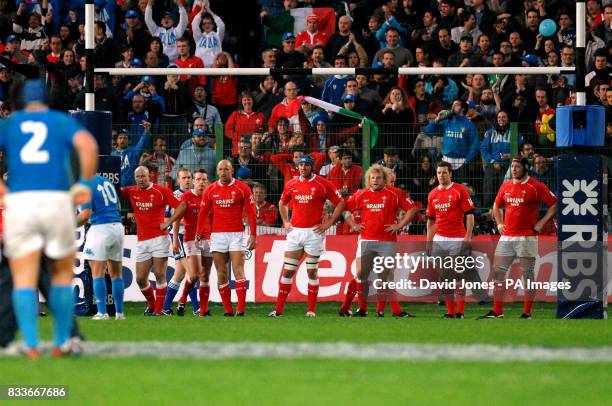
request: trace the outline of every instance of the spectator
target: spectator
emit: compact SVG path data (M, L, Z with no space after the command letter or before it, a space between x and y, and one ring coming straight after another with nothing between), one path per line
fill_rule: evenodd
M239 153L238 142L244 135L249 135L262 129L265 123L265 119L263 113L254 111L254 99L250 92L243 92L240 97L239 108L230 115L225 125L225 136L232 140L232 144L231 155L234 156Z
M264 184L256 183L252 187L253 193L253 197L256 207L256 216L258 225L275 226L278 222L278 208L273 204L266 201L266 196L267 190Z
M170 60L164 52L164 48L161 39L157 37L152 37L149 46L149 50L145 57L145 63L149 64L151 63L147 63L147 58L151 58L151 55L155 57L156 61L155 65L158 67L168 67L170 64ZM174 47L176 50L176 43Z
M494 49L491 46L490 39L487 34L481 34L477 40L477 46L474 51L474 55L480 58L479 66L489 66L492 64L493 60Z
M373 111L373 107L370 102L362 97L357 80L353 78L349 78L346 83L345 93L353 95L356 99L355 104L355 111L362 115L370 115Z
M450 107L455 99L458 97L459 90L457 85L454 80L447 76L434 75L430 76L429 80L425 85L425 90L433 99L437 100L440 107L446 109ZM433 63L434 68L443 66L443 62L437 59Z
M265 76L261 76L259 81L258 88L255 92L254 98L256 111L261 111L264 115L266 122L270 119L273 109L281 100L278 90L278 83L272 75Z
M431 10L427 10L423 13L422 20L422 27L412 31L411 36L412 47L422 46L420 47L430 47L430 48L436 44L435 37L437 40L436 33L443 29L446 30L446 34L449 35L449 43L450 41L450 30L438 27L438 22L439 14Z
M463 33L461 37L459 45L459 51L456 53L451 55L448 60L448 67L460 67L481 66L481 60L479 56L472 51L473 44L473 38L468 34Z
M275 68L277 63L277 59L275 50L270 48L266 48L262 53L261 56L262 60L262 64L261 67L268 68Z
M151 126L149 122L144 122L144 130L137 143L133 146L129 146L130 142L129 134L127 129L121 129L117 135L117 148L111 152L111 156L119 156L121 159L120 178L121 176L121 187L135 185L134 172L140 161L140 157L146 144L150 142L150 132Z
M347 82L351 77L347 75L335 75L325 82L321 95L322 100L335 105L339 104L345 91ZM347 66L347 57L338 54L334 59L334 68L343 68Z
M575 52L573 47L569 46L563 46L561 53L561 67L575 67L574 59L575 57ZM567 84L574 89L576 81L576 77L575 74L564 74L567 80Z
M559 27L557 31L557 40L559 44L573 46L575 45L576 32L571 18L570 14L564 11L559 13L557 20Z
M283 184L286 185L291 180L300 176L298 165L298 160L305 155L304 148L296 146L287 151L282 153L272 154L269 152L264 153L259 159L263 164L272 163L279 173L283 175ZM315 164L313 170L314 174L319 171L326 156L325 154L315 153L310 155L313 156Z
M327 33L318 31L318 17L315 15L311 15L306 18L307 26L307 30L299 33L296 38L296 48L299 52L308 53L312 51L315 45L316 46L326 47L328 40Z
M454 43L460 44L460 41L464 34L468 34L472 37L473 41L473 45L475 48L478 44L479 37L484 33L478 28L475 16L473 13L465 11L461 14L459 18L461 25L451 29L451 38Z
M25 64L29 62L29 52L21 50L21 43L19 39L13 33L6 38L4 50L2 55L9 59L13 62L19 64Z
M109 68L114 66L119 59L119 54L117 51L117 45L113 39L107 36L107 28L105 23L101 21L96 21L94 30L96 43L94 53L94 64L96 67ZM59 49L61 46L61 38L53 36L51 38L51 44L52 46L54 41ZM85 52L79 49L78 53L84 56Z
M158 184L165 186L172 189L172 181L171 174L175 161L175 159L166 153L167 144L164 136L159 135L154 138L152 154L146 152L141 155L139 165L145 166L149 169L151 181Z
M610 2L604 7L604 21L600 24L592 31L593 35L594 35L601 39L604 43L609 44L612 39L612 3Z
M447 61L449 57L459 51L459 47L456 43L451 40L450 30L446 28L441 28L437 33L437 39L434 44L431 54L432 59L438 58L444 61Z
M495 195L499 187L503 181L510 164L511 152L511 136L508 113L503 110L497 113L497 119L492 127L486 131L480 148L480 152L483 160L484 176L484 204L486 208L492 206ZM518 143L523 143L521 139Z
M289 81L284 85L284 99L273 108L268 121L268 131L271 132L275 129L277 120L281 117L288 119L297 115L297 113L301 106L301 102L297 97L297 87L295 82Z
M610 83L612 79L612 69L607 62L607 57L608 51L605 49L600 49L595 52L594 65L594 69L585 76L585 86L590 86L591 80L599 80L606 83Z
M130 45L126 44L122 44L120 48L119 49L121 57L121 60L115 63L115 68L130 68L131 66L131 62L134 58L133 49Z
M472 11L476 18L476 24L479 29L483 32L492 32L494 28L494 24L496 20L496 16L494 12L490 9L485 0L472 0Z
M300 52L296 51L296 39L295 35L291 32L286 32L282 37L282 48L276 57L278 67L293 68L301 68L306 60L305 55Z
M549 106L548 101L547 89L541 88L535 90L535 96L538 107L538 112L535 123L535 132L540 145L545 145L554 146L555 139L556 137L554 127L555 129L555 122L554 118L555 114L555 109Z
M190 40L185 37L177 40L177 49L179 57L172 63L176 64L180 68L204 68L204 62L197 56L190 54ZM189 85L190 93L193 93L198 85L204 86L206 82L205 76L201 76L181 75L180 80L183 81L189 81Z
M347 56L348 67L369 67L369 58L367 53L365 49L357 40L354 34L351 32L349 35L349 41L344 45L340 48L339 55Z
M358 84L359 98L365 101L371 106L378 106L382 105L382 98L380 94L373 89L369 87L369 83L368 78L365 74L357 74L355 78Z
M164 112L162 113L160 123L162 127L162 133L165 133L171 149L177 148L180 144L180 138L187 122L185 114L191 109L191 103L189 89L189 83L184 81L180 81L178 75L167 75L166 80L159 89L159 94L163 99L166 107ZM168 68L176 68L176 64L170 64Z
M135 95L141 95L144 100L144 108L149 121L156 127L159 123L159 119L161 115L165 110L165 101L157 92L157 87L152 76L142 76L140 82L134 88L127 91L123 99L126 103L131 103L132 99ZM132 103L135 112L134 104Z
M413 82L412 95L408 97L408 102L415 114L416 122L419 126L426 124L428 114L436 108L431 97L425 90L425 81L419 78Z
M391 51L395 57L395 67L404 66L411 66L414 62L414 58L411 52L407 49L400 46L400 35L398 30L392 27L387 29L386 35L387 47L379 49L374 56L374 62L379 61L383 62L383 56L387 51Z
M96 110L105 111L111 111L114 125L115 124L125 123L125 114L121 100L111 91L105 86L105 77L102 75L94 75L93 85L94 83L94 98ZM81 110L85 110L85 97L86 93L83 88L80 93L76 95L75 101L73 107Z
M441 0L439 3L439 7L440 17L438 21L438 24L440 28L444 27L450 30L455 27L460 25L454 4L452 0Z
M161 20L161 26L158 26L153 19L153 0L148 0L144 16L146 26L153 37L158 37L161 43L163 51L168 60L174 61L179 55L176 47L178 39L182 37L187 27L188 21L188 15L182 1L176 0L174 2L178 7L179 17L179 21L176 27L174 27L174 18L170 10L165 11Z
M552 168L548 163L546 158L539 154L534 154L533 159L533 168L531 174L535 179L543 183L554 193L556 190L555 182L555 177Z
M477 113L483 117L488 123L495 123L497 114L501 108L501 99L498 93L497 87L491 88L487 87L482 90L480 97L480 102L475 105L475 109ZM468 99L468 103L471 102L477 103L471 95ZM481 76L480 74L475 76Z
M259 152L268 151L276 153L286 153L289 149L289 143L294 134L289 127L289 121L286 117L282 116L276 120L275 130L271 131L265 132L261 140Z
M275 16L269 15L268 11L264 9L260 14L262 24L269 27L265 40L267 46L273 47L277 47L281 46L281 39L284 33L288 32L293 30L294 23L294 19L290 12L290 10L297 7L297 0L283 0L284 11Z
M237 144L238 153L229 159L233 166L236 174L236 177L251 186L256 182L267 182L266 175L267 165L261 164L253 152L252 145L248 137L242 137Z
M118 27L116 33L116 39L118 43L132 45L135 57L143 58L148 49L151 36L143 25L141 24L138 12L134 10L128 10L125 15L125 23Z
M351 29L352 25L352 21L351 17L344 15L346 16L341 16L338 20L338 30L333 34L329 38L327 46L325 51L325 55L333 57L340 53L340 49L350 40Z
M430 134L439 133L443 133L443 161L450 163L455 174L456 180L469 178L469 164L473 163L477 157L479 148L479 137L476 128L468 118L464 115L467 109L466 103L456 99L451 106L451 111L441 111L438 115L435 120L430 122L424 129L425 133Z
M215 150L208 147L205 132L200 128L195 128L192 132L192 143L182 145L172 170L172 177L175 181L176 179L177 170L184 167L189 169L192 172L200 168L205 169L208 174L212 174L215 173L216 162L217 162Z
M80 71L80 66L76 63L74 50L66 49L61 53L61 61L57 63L48 63L45 59L42 62L47 71L53 73L54 80L51 84L50 97L52 101L62 99L67 91L68 87L68 80L79 75Z
M382 146L391 145L395 145L399 147L399 152L407 155L406 151L412 147L415 135L414 132L415 114L403 89L394 86L386 96L383 102L383 107L379 117L380 127L379 125L380 132L377 144Z
M26 13L25 10L25 3L21 3L17 11L13 25L13 30L21 39L21 49L31 52L41 47L43 40L48 40L48 35L41 20L41 16L38 12Z
M419 164L416 168L415 174L412 180L412 185L408 188L410 191L410 196L415 200L420 201L423 205L427 206L427 197L430 190L432 190L436 183L436 175L434 171L434 168L431 157L427 155L421 155Z
M195 55L201 59L206 67L211 67L214 63L216 55L222 52L222 45L225 33L225 25L222 19L212 11L207 0L203 7L193 20L191 25L194 39L196 43L196 48Z
M223 124L218 110L215 106L211 105L206 102L206 91L204 85L197 85L193 93L192 103L193 103L191 110L188 115L188 119L193 120L201 116L205 121L208 127L212 129L217 124Z
M346 200L361 187L361 182L363 175L363 171L361 166L353 163L353 154L347 149L341 149L339 153L340 157L340 162L331 168L327 176L327 178L335 187L340 193L345 200Z
M328 156L330 163L326 164L327 165L322 166L318 174L323 177L327 177L331 169L336 165L340 163L340 157L339 153L341 148L337 146L331 146L328 151Z
M399 45L404 48L405 44L405 38L407 34L407 30L400 24L392 13L387 9L384 15L385 21L380 26L376 32L376 37L379 42L379 48L383 49L387 47L388 45L386 38L386 34L390 28L394 28L398 32L399 36Z

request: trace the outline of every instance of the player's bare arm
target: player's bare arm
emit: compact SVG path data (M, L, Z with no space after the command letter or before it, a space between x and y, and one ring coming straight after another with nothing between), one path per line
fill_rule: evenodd
M283 227L288 231L292 231L293 227L290 222L288 216L288 209L284 202L280 201L279 204L279 213L281 217L283 223Z
M93 210L89 208L85 208L87 209L84 209L78 214L77 219L77 226L80 227L86 224L91 216Z
M464 240L467 241L471 241L473 235L474 219L474 215L473 213L469 213L465 215L466 221L466 235Z
M349 211L344 211L343 216L346 223L348 224L352 231L361 233L365 228L365 225L362 223L359 224L355 223L352 213Z
M389 233L396 233L407 225L412 219L418 211L418 207L414 207L407 211L406 211L398 223L391 224L386 226L385 231Z
M320 234L322 234L334 224L335 224L338 219L344 210L345 208L345 203L342 199L335 208L333 213L331 217L326 221L314 227L314 231Z
M186 209L186 205L185 202L181 202L174 211L171 217L170 217L163 222L160 226L160 230L164 230L166 229L172 224L182 217Z
M551 220L556 214L557 210L557 204L555 203L548 208L547 211L543 217L534 225L534 229L537 233L541 232L541 231L547 222Z
M492 215L497 225L498 230L501 236L502 235L503 235L504 228L503 213L502 209L495 203L494 202L492 209Z

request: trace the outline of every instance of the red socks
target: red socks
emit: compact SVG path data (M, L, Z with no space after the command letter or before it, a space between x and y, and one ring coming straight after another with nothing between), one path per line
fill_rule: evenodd
M167 291L167 286L165 283L162 288L158 287L155 290L155 313L157 314L161 314L162 312L164 302Z
M202 281L198 290L199 292L200 314L200 315L204 315L208 310L208 304L210 292L210 285L205 285Z
M456 313L459 313L463 314L464 312L466 289L457 288L455 292Z
M498 315L503 314L503 306L505 291L505 284L502 282L497 282L494 287L494 295L493 312Z
M245 279L235 280L235 288L237 296L238 301L237 308L237 312L242 314L245 310L246 295L247 287L247 280Z
M367 304L367 297L363 294L366 292L363 292L362 287L362 282L358 281L356 281L357 299L358 299L359 309L363 311L363 312L367 312L368 305Z
M393 315L394 314L398 314L404 312L404 309L400 306L398 301L396 300L391 300L390 303Z
M308 304L307 311L315 313L316 311L316 306L319 288L319 281L318 279L314 280L309 279L308 284Z
M351 309L351 305L357 292L356 289L357 283L355 279L352 279L349 283L348 285L346 294L343 303L341 307L341 311L347 311Z
M188 294L190 293L195 283L194 282L190 280L188 276L185 277L185 282L183 290L179 301L180 303L184 304L186 303Z
M221 285L218 285L218 289L221 297L224 308L224 313L232 313L233 315L233 309L231 301L231 291L230 287L229 282L227 282Z
M275 310L278 315L284 312L285 303L290 292L292 287L292 278L281 277L281 279L279 282L279 288Z
M531 313L533 302L533 300L524 300L524 305L523 312L528 314L532 314Z
M155 297L154 290L151 284L149 283L146 289L141 289L141 291L147 302L148 309L150 310L154 310L156 306L156 302Z
M447 313L452 316L455 316L456 312L455 313L454 296L452 293L450 294L445 295L445 304L447 309Z

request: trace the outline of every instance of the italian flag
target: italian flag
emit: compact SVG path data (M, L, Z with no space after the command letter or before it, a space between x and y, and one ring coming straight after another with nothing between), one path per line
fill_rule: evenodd
M370 135L370 147L375 147L379 132L377 124L373 121L351 110L345 109L341 107L318 99L308 96L303 98L309 103L329 112L346 116L361 120L370 125L371 130Z
M318 18L318 31L326 33L329 38L336 31L336 19L335 10L329 7L313 8L304 7L306 8L299 8L291 9L290 13L294 20L293 25L293 32L295 35L307 29L307 24L306 20L309 15L316 15Z

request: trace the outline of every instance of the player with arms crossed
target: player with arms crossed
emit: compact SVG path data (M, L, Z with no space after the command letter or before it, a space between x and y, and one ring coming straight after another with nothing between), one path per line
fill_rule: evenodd
M362 281L368 281L369 269L363 270L364 263L371 266L374 256L395 257L395 245L397 241L397 233L409 223L418 210L409 195L400 189L390 185L389 173L380 165L374 164L366 172L366 188L358 191L347 200L347 210L344 214L345 219L353 229L360 232L356 255L356 277L351 283L339 312L340 317L346 317L351 315L350 308L354 295L358 294L359 309L353 316L362 317L367 316L367 285L362 285ZM396 300L390 300L394 317L411 317L411 314L404 311ZM381 298L377 304L377 316L384 317L384 309L389 292L382 292ZM361 212L361 221L358 225L353 221L351 213ZM398 209L404 211L402 218L397 222ZM381 273L380 278L385 278Z
M129 200L133 208L137 227L136 264L136 277L138 285L147 301L147 307L144 312L144 316L157 316L162 315L163 304L167 292L166 275L167 260L170 253L170 244L166 229L178 218L183 214L185 207L173 194L171 190L163 186L151 182L148 169L144 166L138 166L135 171L136 186L121 187L122 197ZM152 265L156 281L156 287L155 291L147 278ZM164 221L164 215L167 204L175 209L171 217Z
M82 227L88 220L91 225L87 232L83 254L83 258L89 261L93 279L93 288L97 309L97 314L93 316L92 320L108 320L109 316L106 309L107 291L105 277L105 271L107 267L112 281L112 293L116 311L116 320L124 320L123 304L124 288L122 276L122 259L123 253L124 231L120 212L118 195L114 186L108 179L102 176L97 175L92 178L92 201L81 206L82 210L77 219L77 225Z
M179 289L180 285L186 274L187 262L184 244L184 225L178 221L173 224L169 230L169 235L172 246L172 251L175 262L175 271L169 283L162 312L165 315L172 315L171 304ZM192 187L192 175L188 168L183 168L178 169L177 176L179 184L179 188L173 192L177 199ZM188 294L192 300L193 312L194 315L198 314L199 308L197 298L197 292L193 289L188 290L184 289L177 306L177 316L184 316L185 306ZM165 217L171 217L172 211L169 206Z
M473 210L475 208L466 187L460 184L452 182L452 173L451 164L444 162L438 162L436 169L436 174L439 185L428 194L427 217L427 238L428 246L433 243L430 254L435 258L460 255L469 244L472 238L474 219ZM454 293L451 289L441 289L444 295L447 312L443 317L448 318L464 318L465 289L457 288ZM447 282L460 276L452 269L439 269L441 280Z
M238 302L235 316L244 316L246 298L247 282L244 272L244 225L242 221L242 214L246 211L250 229L250 233L247 244L247 250L255 249L257 226L255 205L250 188L244 183L234 178L232 164L227 160L222 160L217 165L217 173L219 180L207 187L203 194L197 222L196 238L202 245L208 228L209 216L212 212L212 227L210 237L210 249L217 272L219 292L221 296L224 308L224 316L229 317L234 316L231 300L231 289L229 283L229 273L228 264L231 259L232 270L236 278L235 285Z
M528 160L519 156L512 159L510 168L512 179L503 183L499 190L493 206L492 213L496 221L498 229L501 235L495 252L494 263L494 309L479 318L503 318L503 303L505 292L505 275L517 257L525 286L525 292L523 312L520 317L524 319L530 319L535 290L527 284L534 281L534 269L538 245L536 236L548 221L553 218L557 211L556 198L546 185L529 176L527 172ZM539 207L542 202L549 207L542 219L538 220ZM501 208L505 208L505 214Z
M24 355L33 358L40 356L37 318L38 314L38 300L36 288L39 279L41 257L43 253L47 257L51 275L51 286L48 299L54 322L53 336L54 346L52 352L53 356L61 356L71 352L69 341L74 310L72 282L75 257L75 229L76 225L75 206L86 203L91 197L91 179L97 167L97 145L92 135L65 113L50 110L47 104L44 83L38 79L25 82L22 94L24 109L15 113L0 126L0 149L5 151L9 176L6 185L0 180L0 197L4 197L4 236L5 248L12 274L14 288L12 298L17 322L25 343ZM81 180L71 187L70 174L66 167L71 149L76 151L80 164Z
M210 230L211 224L209 215L203 229L203 233L199 242L196 239L197 222L204 191L209 185L207 172L203 169L199 169L194 172L194 188L185 192L180 196L179 200L187 205L183 218L185 229L184 241L188 264L187 269L187 278L184 289L183 296L186 300L185 292L194 286L196 281L200 279L200 286L198 290L200 295L199 304L198 315L203 317L211 316L208 306L210 291L209 279L212 266L212 255L210 251Z
M315 317L319 283L317 272L319 259L325 249L325 231L335 223L345 208L345 203L337 189L326 179L314 174L314 160L310 155L305 155L297 162L300 176L289 181L285 186L279 204L279 210L283 223L284 228L288 231L284 259L284 264L281 277L275 310L270 313L269 317L277 317L282 315L286 301L292 286L292 279L304 255L308 276L308 294L307 317ZM335 207L333 214L326 222L321 223L325 202L329 199ZM288 210L289 204L292 204L292 217L289 221Z

